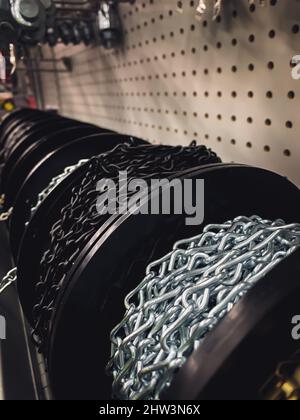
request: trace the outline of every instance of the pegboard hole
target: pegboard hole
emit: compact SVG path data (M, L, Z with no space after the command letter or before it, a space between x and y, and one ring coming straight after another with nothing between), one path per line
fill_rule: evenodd
M265 120L265 125L267 126L271 126L272 124L272 120L268 118Z
M269 38L274 39L276 36L276 31L274 30L270 30L269 33Z

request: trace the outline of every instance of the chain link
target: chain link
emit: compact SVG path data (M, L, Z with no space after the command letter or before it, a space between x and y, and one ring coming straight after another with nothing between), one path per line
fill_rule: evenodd
M70 166L66 167L63 172L53 178L52 179L46 188L40 193L39 192L38 198L36 203L31 209L31 217L32 217L34 213L40 205L45 199L61 182L78 168L88 162L88 159L81 159L77 164Z
M12 284L16 282L17 278L17 268L12 268L7 274L0 282L0 294L8 287Z
M273 222L254 216L250 217L240 217L220 225L210 225L205 228L202 234L193 238L177 242L170 253L147 267L145 279L125 299L126 314L123 319L111 332L111 359L108 364L108 370L113 376L113 395L119 399L158 399L162 391L171 383L175 371L183 365L193 350L197 348L204 338L248 291L283 259L295 251L300 244L300 224L286 225L281 219Z

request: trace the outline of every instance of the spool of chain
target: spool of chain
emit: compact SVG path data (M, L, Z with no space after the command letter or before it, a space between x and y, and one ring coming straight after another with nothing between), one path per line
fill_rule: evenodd
M216 163L220 161L216 155L205 147L193 144L189 147L147 146L124 145L117 146L113 151L92 160L78 187L73 190L69 205L62 209L61 218L54 225L50 233L50 248L45 253L41 261L41 275L36 287L35 305L33 312L34 325L33 335L40 348L44 351L46 347L50 319L55 303L55 297L62 285L62 281L76 260L81 250L101 225L108 219L110 215L102 215L97 212L95 201L98 193L96 187L97 182L103 178L118 179L120 171L127 170L129 180L134 177L146 179L155 178L163 178L185 169L211 163ZM72 204L76 202L76 210Z
M54 120L57 118L55 115L34 111L36 112L31 113L23 119L22 117L16 120L11 124L7 128L2 134L1 139L1 145L0 158L2 162L5 162L9 155L11 151L20 140L21 138L25 138L32 130L36 130L39 125L44 125L48 121L52 119Z
M120 143L128 140L127 136L110 133L104 133L99 133L87 135L86 134L74 141L56 145L53 140L50 144L46 143L42 145L35 151L34 156L26 156L23 160L22 168L19 164L18 172L19 174L18 179L23 182L18 189L18 194L13 204L14 210L10 222L10 231L11 245L13 256L17 259L21 241L25 228L25 224L30 219L31 207L35 205L39 193L46 188L51 179L64 170L65 166L70 164L72 167L77 160L88 159L110 150ZM31 167L33 161L36 162L33 170ZM145 143L140 141L141 144Z
M285 258L292 254L300 245L300 224L287 225L281 220L273 222L255 216L251 217L240 217L222 224L206 226L199 236L177 242L170 253L147 267L145 279L125 298L125 316L111 333L112 348L111 352L112 356L108 366L114 378L113 391L115 398L124 400L159 399L161 392L170 385L177 370L183 366L187 359L202 342L206 336L232 309L236 303L270 271Z
M82 145L91 152L97 142L92 136L78 138L76 142L67 143L63 139L52 142L42 141L38 134L46 122L45 113L28 113L26 124L18 111L1 129L7 187L12 186L12 197L18 191L18 208L28 199L31 218L24 236L18 260L18 288L22 305L32 328L33 339L47 359L55 396L59 398L97 397L97 390L103 388L106 398L109 380L105 379L104 368L108 361L109 333L122 317L121 301L130 293L125 302L127 311L124 320L112 331L112 353L108 368L114 378L113 395L121 399L156 399L182 392L187 396L211 395L208 386L203 385L204 378L223 385L222 373L215 375L204 370L203 376L188 381L182 380L197 357L197 368L208 360L203 357L204 344L215 340L221 327L237 318L231 315L241 310L257 288L272 283L279 303L291 284L289 274L286 289L278 287L278 279L283 277L281 267L288 267L299 253L300 229L297 223L300 209L299 190L286 179L267 171L240 165L222 164L216 154L202 146L179 147L144 145L141 141L111 134L106 135L107 144L113 139L117 145L112 151L108 145L104 153L86 155L87 160L67 163L58 177L46 172L78 145L76 153L82 156ZM97 212L98 181L108 178L118 184L119 173L126 170L129 181L138 177L149 183L154 178L204 179L205 184L205 222L209 227L186 227L183 215L139 215L128 210L126 214L104 215ZM246 352L235 344L246 335L239 327L229 356ZM173 252L148 267L147 275L140 284L146 266L166 253L175 241ZM264 382L248 372L253 390ZM8 287L16 278L14 270L7 276L3 287ZM213 360L227 369L222 352ZM269 295L262 308L273 314ZM83 331L82 342L75 346L81 327ZM44 187L37 190L38 178L45 180ZM287 315L285 304L278 313ZM141 357L132 358L132 351L137 351ZM275 354L280 362L284 350ZM21 237L16 232L13 227L12 237ZM290 384L294 377L290 376L284 384ZM268 331L265 339L273 340ZM235 369L233 373L238 378L240 373ZM116 209L123 203L115 201ZM57 124L60 118L51 116ZM18 255L18 245L13 252ZM254 293L259 299L263 294ZM34 136L28 142L27 135Z
M203 226L186 226L184 215L169 215L133 214L129 211L125 215L113 216L102 225L88 242L60 284L58 294L54 290L55 298L55 308L51 316L47 354L51 381L55 395L59 398L100 398L97 390L101 389L101 398L107 399L111 398L111 382L105 373L105 366L109 358L110 350L107 340L113 327L119 322L123 315L122 302L127 294L137 287L148 263L166 254L176 240L192 236L202 231ZM194 180L203 179L205 184L205 223L219 223L223 220L234 218L239 214L255 214L259 210L263 217L274 221L282 214L288 223L298 219L298 214L287 203L297 202L297 208L300 209L299 190L285 179L267 171L239 165L214 164L189 171L175 177ZM193 390L198 391L199 386L195 386L200 379L195 374L195 379L190 386L188 380L182 381L175 389L187 391L184 398L189 400ZM264 300L263 308L269 308L272 300L268 295ZM275 289L279 301L283 298L284 293L282 288ZM38 271L25 269L23 279ZM277 194L279 190L284 198L281 206L277 201ZM239 328L236 332L235 343L243 334ZM272 287L278 286L273 278L276 267L272 270ZM37 249L38 240L35 246L31 239L31 249ZM223 359L217 353L216 362ZM179 371L185 373L185 379L187 374L184 367ZM37 228L32 227L31 238ZM262 356L262 364L267 365L265 360ZM193 368L189 367L188 372L193 372ZM77 340L79 330L81 339ZM187 362L196 363L189 358ZM25 261L25 253L21 260ZM244 298L251 295L251 291Z
M78 29L80 32L83 43L87 46L91 44L94 41L95 37L95 28L89 23L85 21L81 21L76 24L76 25L78 28Z

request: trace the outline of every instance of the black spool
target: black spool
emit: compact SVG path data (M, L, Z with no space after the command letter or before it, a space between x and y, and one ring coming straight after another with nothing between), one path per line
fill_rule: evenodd
M111 379L105 374L105 365L109 358L110 350L109 335L111 330L122 317L124 311L122 304L125 295L136 286L143 277L146 264L160 257L170 250L174 241L180 239L192 236L201 232L201 227L186 227L181 216L128 215L119 218L103 232L102 229L85 248L78 259L79 264L65 283L65 288L61 290L51 323L52 327L51 343L48 350L49 370L55 395L59 399L69 398L100 399L111 398ZM274 219L282 216L288 223L298 220L300 205L298 189L283 178L270 172L250 167L235 165L220 165L213 168L201 169L193 174L206 180L206 197L205 204L206 210L205 225L209 223L219 223L237 216L259 214L263 217ZM280 190L282 194L284 205L278 205L276 195ZM291 203L298 203L294 208ZM135 265L132 260L133 254Z

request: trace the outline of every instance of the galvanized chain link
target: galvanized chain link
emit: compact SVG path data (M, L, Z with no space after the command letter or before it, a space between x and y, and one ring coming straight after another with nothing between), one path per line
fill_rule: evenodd
M56 299L70 269L73 265L80 252L98 229L111 216L99 214L96 207L97 200L99 193L96 187L98 181L104 178L110 178L118 184L119 171L127 170L128 182L133 178L141 178L145 180L153 178L163 178L186 169L212 163L219 163L220 160L215 153L203 146L198 146L193 142L189 147L144 145L136 144L133 138L130 142L122 143L111 151L92 159L88 165L86 171L71 192L69 202L61 211L59 219L52 227L49 240L50 246L41 259L41 270L40 279L36 286L36 304L33 311L35 323L32 336L42 352L47 342L51 316L55 308Z
M1 213L0 214L0 222L5 221L7 221L10 217L13 211L13 207L11 207L8 211Z
M273 222L255 216L251 217L240 217L220 225L208 225L201 234L193 238L177 242L170 253L147 267L145 279L124 299L126 312L123 319L114 329L111 334L111 359L108 364L108 370L113 376L113 395L119 399L158 399L162 391L171 383L175 371L183 365L189 356L199 345L205 337L249 290L282 260L295 251L300 245L300 224L286 225L281 219Z
M78 168L88 162L88 159L80 159L78 163L71 166L66 167L63 172L53 178L52 179L46 188L40 193L39 192L38 198L36 203L31 209L31 217L40 205L45 199L61 182Z
M17 278L17 268L14 268L10 270L6 275L0 282L0 294L8 287L12 284L16 282Z

